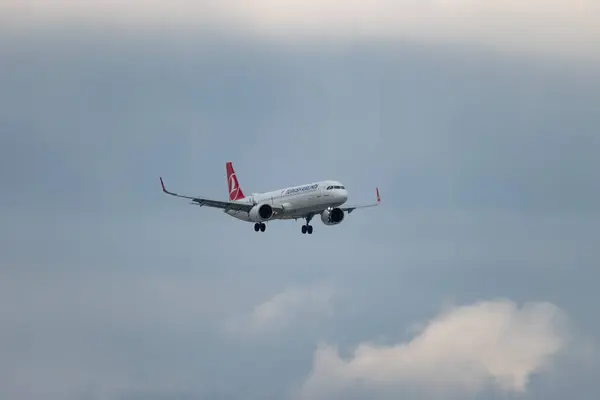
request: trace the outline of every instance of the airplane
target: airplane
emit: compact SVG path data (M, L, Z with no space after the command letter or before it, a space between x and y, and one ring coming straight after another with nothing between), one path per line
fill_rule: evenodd
M163 192L173 196L192 200L192 204L222 209L226 214L243 221L254 223L254 232L265 232L266 228L265 222L276 220L305 219L306 223L301 228L302 234L313 234L313 228L310 222L314 216L319 215L321 220L326 226L337 225L344 220L345 213L349 214L356 209L377 206L381 203L379 189L376 188L376 202L362 205L343 206L348 198L348 192L342 183L332 180L328 180L301 185L263 193L254 193L250 196L245 196L233 167L232 162L228 161L225 166L229 192L229 201L216 200L200 197L181 195L167 190L161 176L160 180Z

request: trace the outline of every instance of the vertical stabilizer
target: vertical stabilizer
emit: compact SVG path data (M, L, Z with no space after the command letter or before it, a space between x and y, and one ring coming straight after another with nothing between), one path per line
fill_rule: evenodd
M232 162L227 162L226 165L227 178L229 195L229 200L231 201L240 200L245 198L244 194L239 184L237 176L232 164Z

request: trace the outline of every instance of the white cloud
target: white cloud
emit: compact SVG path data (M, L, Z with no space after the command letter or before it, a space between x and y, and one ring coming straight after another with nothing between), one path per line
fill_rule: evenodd
M250 313L230 319L226 324L226 329L231 333L235 333L244 336L250 336L261 334L278 333L297 324L309 324L330 313L330 301L335 291L329 286L317 284L305 287L292 287L274 296L267 301L255 307Z
M550 366L551 358L564 350L567 344L567 335L565 315L558 307L548 303L531 303L519 308L512 301L488 301L451 309L439 315L427 324L421 333L408 342L388 347L367 343L360 344L348 360L341 358L335 346L323 345L315 352L313 369L302 389L302 398L328 397L353 387L358 382L372 390L391 390L410 387L429 390L431 394L452 389L473 393L477 392L490 383L505 391L524 392L532 374Z
M11 23L24 23L73 20L107 21L128 26L151 26L202 29L208 27L246 33L251 32L279 39L284 38L309 36L398 38L441 42L456 41L507 46L512 49L535 51L565 52L589 56L598 56L597 44L600 37L600 3L595 0L564 1L560 0L489 0L484 2L475 0L432 0L428 1L410 0L306 0L302 1L258 0L241 2L234 0L195 1L189 0L158 1L126 0L53 0L4 0L0 5L0 14Z

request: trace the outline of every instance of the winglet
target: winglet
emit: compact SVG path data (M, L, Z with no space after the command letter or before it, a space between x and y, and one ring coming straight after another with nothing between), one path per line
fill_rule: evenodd
M376 191L377 201L379 204L381 201L378 187L376 187Z
M162 187L162 191L166 193L168 193L168 192L165 187L162 177L160 177L160 182Z

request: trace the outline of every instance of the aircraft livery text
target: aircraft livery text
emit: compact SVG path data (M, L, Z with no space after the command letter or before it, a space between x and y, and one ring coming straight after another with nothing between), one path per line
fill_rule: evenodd
M311 185L307 185L290 189L286 190L283 195L290 195L303 192L312 191L316 190L317 189L319 185L317 184L313 184Z

